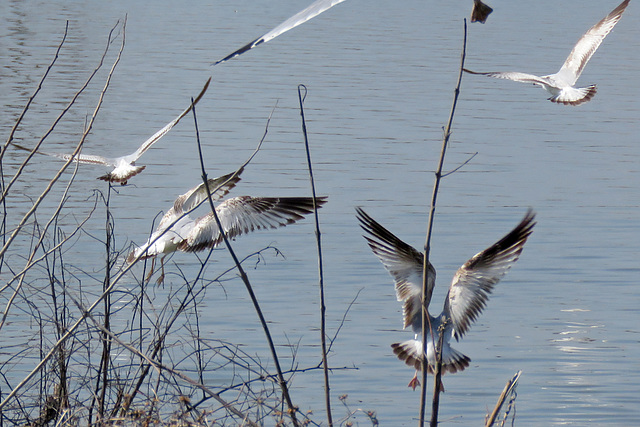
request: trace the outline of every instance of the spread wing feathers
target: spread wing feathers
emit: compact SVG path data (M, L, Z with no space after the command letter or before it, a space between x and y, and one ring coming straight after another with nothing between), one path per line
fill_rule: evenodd
M225 201L215 209L228 239L260 229L275 228L288 225L301 219L306 215L313 212L313 199L309 197L297 197L279 198L240 196ZM217 246L222 240L222 235L216 223L213 213L209 213L196 221L193 229L184 241L178 246L179 250L190 252L198 251ZM318 197L315 204L320 207L327 201L327 197Z
M550 83L541 77L531 74L519 72L476 72L466 69L463 69L466 73L478 75L483 75L495 78L511 80L517 82L530 83L542 85L547 85Z
M147 151L150 147L167 133L186 115L192 110L192 104L190 104L181 114L158 131L148 139L133 153L124 158L130 163L134 162ZM197 104L206 92L211 81L211 77L209 77L200 93L198 95L193 101L193 105Z
M581 88L567 87L563 88L558 95L548 98L551 102L574 106L579 105L590 100L594 97L597 92L596 85L589 85L591 86Z
M156 229L145 244L131 252L127 258L127 263L131 263L141 252L147 250L143 258L148 258L162 253L175 251L179 243L183 241L190 232L194 225L193 219L187 215L182 218L184 212L190 210L195 207L206 198L206 190L203 182L176 199L173 206L165 213ZM243 171L242 167L239 171L216 178L208 180L209 188L214 201L224 197L240 180L239 174ZM170 226L170 230L166 231Z
M625 0L604 18L588 30L579 40L567 58L560 70L557 74L562 76L571 85L575 84L582 72L585 66L605 38L619 21L630 0Z
M200 183L199 185L191 189L186 193L180 196L174 201L174 205L167 211L161 220L156 230L157 233L162 232L187 211L194 208L207 197L205 183ZM213 201L219 200L227 194L241 179L239 176L243 169L243 167L240 171L225 175L224 176L208 180L209 188Z
M365 211L357 207L357 217L363 230L367 233L365 237L371 249L394 279L397 300L404 302L403 308L404 328L414 324L421 330L421 311L423 255L414 248L398 238L368 215ZM429 281L427 289L427 307L435 284L436 273L434 266L429 264Z
M116 166L116 160L111 158L106 158L101 156L95 155L90 155L80 154L73 156L70 154L63 154L51 153L37 150L36 153L39 154L57 158L67 161L73 157L73 160L80 163L89 164L96 164L108 166ZM13 142L11 144L15 147L25 151L31 152L33 150Z
M317 0L309 6L291 17L273 29L218 61L213 64L214 66L240 55L252 49L260 44L267 42L288 31L304 23L345 0Z
M525 243L532 231L535 224L535 213L530 209L521 222L509 233L499 241L483 251L477 254L460 267L455 274L446 299L444 312L453 321L454 335L456 339L462 337L484 308L490 294L495 286L518 259Z
M207 181L212 200L216 201L227 195L232 188L241 180L240 176L244 168L239 169L241 170L217 178L209 179ZM186 193L181 195L175 200L173 208L176 213L180 213L191 210L207 198L207 193L205 183L201 183Z

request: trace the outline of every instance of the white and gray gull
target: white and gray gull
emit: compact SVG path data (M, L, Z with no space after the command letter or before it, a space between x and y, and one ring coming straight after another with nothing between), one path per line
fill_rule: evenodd
M630 0L625 0L604 18L588 30L578 41L558 72L550 75L540 76L519 72L476 72L466 69L464 71L471 74L475 74L526 83L532 83L540 86L552 95L549 99L552 102L567 105L579 105L592 99L595 95L597 90L595 84L584 87L574 87L585 67L604 39L619 21Z

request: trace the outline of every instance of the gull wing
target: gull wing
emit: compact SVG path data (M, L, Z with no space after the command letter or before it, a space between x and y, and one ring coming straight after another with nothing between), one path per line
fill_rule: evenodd
M494 286L500 281L518 259L525 243L532 232L535 224L535 213L530 209L521 222L509 233L500 240L488 248L474 256L458 269L454 276L446 299L444 312L452 321L454 329L454 336L458 339L463 336L482 311Z
M368 234L364 236L371 249L394 279L397 301L404 301L403 308L404 328L413 325L415 330L421 330L421 309L423 264L424 260L423 254L418 251L398 238L368 215L365 211L357 207L357 217L363 230ZM435 283L436 271L430 263L427 303L429 304Z
M317 0L309 6L291 17L270 31L249 43L213 64L214 66L240 55L248 51L261 44L269 41L297 26L304 23L345 0Z
M215 209L227 237L231 238L260 229L275 228L291 224L301 219L306 215L313 212L313 197L285 197L281 198L263 197L240 196L225 201ZM188 252L198 251L216 246L222 241L222 237L212 212L198 219L188 237L179 245L178 249ZM320 197L315 199L318 208L328 201L326 197Z
M186 115L192 110L192 104L190 103L189 107L184 110L181 114L158 131L148 139L133 153L123 157L126 162L130 164L134 162L148 150L152 145L163 137L167 133ZM211 81L211 77L209 77L200 93L198 95L193 101L193 105L197 104L206 92Z
M98 164L106 166L116 166L116 159L108 158L96 155L77 154L76 156L72 156L72 154L62 154L52 153L40 151L36 151L37 154L44 155L61 159L67 161L73 157L73 160L85 164ZM25 151L32 152L32 150L14 142L11 142L12 145L20 149Z
M630 0L625 0L604 18L588 30L579 40L556 75L566 81L573 86L581 74L587 63L605 38L619 21Z
M541 77L531 74L519 72L476 72L466 69L463 69L466 73L478 75L483 75L495 78L504 79L510 80L518 82L531 83L543 85L547 85L550 83Z
M211 193L211 197L213 201L217 201L226 195L241 180L240 175L244 168L241 168L238 172L234 172L217 178L208 179L208 186ZM174 203L173 210L178 213L191 210L207 198L207 193L205 183L201 183L186 193L178 197Z

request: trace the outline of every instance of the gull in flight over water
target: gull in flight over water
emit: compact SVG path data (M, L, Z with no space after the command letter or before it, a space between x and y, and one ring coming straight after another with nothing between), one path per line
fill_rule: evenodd
M97 155L84 154L80 153L75 156L71 154L61 154L37 151L37 153L54 157L67 161L73 157L73 160L83 164L95 164L113 167L113 171L97 178L109 182L118 182L125 186L130 178L140 173L146 167L136 165L136 161L154 144L158 141L166 134L186 115L191 111L192 105L195 105L203 96L208 88L211 78L209 78L194 102L177 117L158 131L148 139L134 152L128 155L115 158L109 158ZM31 152L32 150L18 144L12 143L18 148Z
M246 52L263 43L265 43L294 28L302 24L345 0L317 0L306 8L289 18L279 25L265 34L250 42L244 46L214 63L214 66L227 61Z
M443 327L442 372L454 373L465 369L469 364L470 358L452 348L450 344L451 336L458 340L467 332L471 325L482 312L494 287L504 276L518 259L529 236L533 232L535 213L530 209L521 222L509 233L493 245L472 257L457 270L450 285L445 301L443 311L436 317L429 315L433 338L430 331L427 335L427 348L428 372L432 373L436 362L435 357L434 345L439 339L439 332ZM360 208L356 208L358 219L363 230L367 233L365 237L371 249L394 279L397 300L403 302L404 329L411 326L415 334L415 339L390 345L398 358L417 370L421 370L421 362L423 355L422 330L422 292L423 254L394 235L378 223ZM428 308L435 284L436 274L435 268L429 263L426 305ZM417 373L408 385L415 388L418 384Z
M120 182L123 186L132 177L144 170L146 166L138 166L134 163L156 142L168 132L187 114L191 111L191 105L178 116L178 117L157 132L141 145L135 152L125 156L114 158L109 158L96 155L80 154L76 155L51 153L37 151L38 153L58 158L67 161L71 158L80 163L106 165L114 168L111 172L98 178L110 182ZM232 53L212 64L217 65L242 54L261 44L265 43L302 24L345 0L316 0L311 5L292 16L273 29ZM194 101L194 105L200 100L205 93L211 80L211 76L207 81L203 89ZM12 143L18 148L31 152L32 150L18 144Z
M625 0L604 18L588 30L578 41L558 72L550 75L540 76L518 72L475 72L465 69L464 71L471 74L485 75L491 77L512 80L518 82L531 83L539 85L552 95L549 100L555 103L560 103L566 105L579 105L592 99L596 95L596 84L585 87L574 87L584 68L604 39L619 21L630 0Z
M207 200L207 191L203 182L177 198L172 206L162 218L159 225L145 244L134 249L128 256L126 261L130 264L138 259L153 258L151 269L146 279L148 281L153 273L153 264L157 255L164 254L161 260L162 272L158 280L159 285L164 279L164 256L176 251L194 252L218 246L224 239L211 212L194 220L187 213ZM215 208L226 237L231 238L257 230L282 227L294 223L313 211L314 202L312 197L262 197L238 196L224 201ZM241 170L218 178L207 180L212 200L217 201L224 197L240 180ZM327 197L317 197L315 205L319 208L327 202Z

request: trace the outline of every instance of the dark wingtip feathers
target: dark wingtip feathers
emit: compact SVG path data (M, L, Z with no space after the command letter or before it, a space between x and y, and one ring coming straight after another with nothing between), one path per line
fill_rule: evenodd
M408 351L402 343L395 343L391 345L393 352L400 360L406 362L404 363L420 372L422 368L422 362L420 358ZM442 365L443 373L449 373L453 374L457 372L462 371L469 366L471 360L469 357L458 352L455 352L455 356ZM428 374L433 374L433 367L429 363L427 370Z

